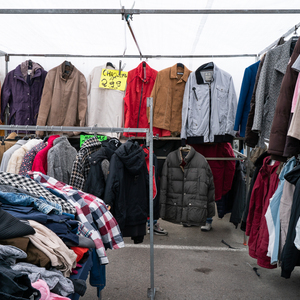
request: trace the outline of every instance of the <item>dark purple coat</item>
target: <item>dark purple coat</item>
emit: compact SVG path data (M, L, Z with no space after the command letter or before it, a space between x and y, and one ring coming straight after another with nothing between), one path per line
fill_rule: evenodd
M35 70L34 74L31 79L27 82L24 78L21 71L21 65L18 65L16 68L8 73L5 79L2 87L1 98L1 119L4 123L5 119L5 109L8 103L9 105L9 111L10 113L7 124L24 125L36 125L36 122L38 113L45 79L47 72L43 68L39 68Z

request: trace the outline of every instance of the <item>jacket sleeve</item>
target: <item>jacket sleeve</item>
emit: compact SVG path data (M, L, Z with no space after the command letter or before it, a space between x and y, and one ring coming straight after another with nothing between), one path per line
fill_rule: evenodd
M53 90L54 84L54 79L50 78L52 74L49 71L46 77L44 85L40 104L37 121L37 125L40 126L44 126L47 124L47 120L49 115L52 101ZM44 135L44 131L36 131L37 136L42 136Z
M255 104L255 109L253 122L252 131L256 132L260 132L261 130L263 116L264 110L264 106L266 99L268 96L268 89L270 82L269 70L270 60L270 52L268 52L265 59L264 63L262 67L260 76L258 81L255 98L256 99Z
M207 164L207 180L208 188L207 213L207 218L211 218L211 217L215 216L215 188L214 184L213 175L210 167L208 163Z
M118 174L119 173L116 154L113 154L110 161L109 170L109 175L108 173L105 189L104 197L104 201L106 205L111 207L110 210L115 216L114 212L116 204L117 197L119 193L120 189L120 185L119 181Z
M78 90L79 94L78 103L77 114L77 118L79 121L79 125L80 127L84 127L86 123L86 119L87 103L87 84L85 76L82 73L80 76L80 81ZM78 135L81 133L79 132L74 132L74 135Z
M5 109L8 103L10 103L12 98L11 82L12 78L10 78L10 72L6 77L3 84L1 94L1 121L4 122L5 120Z
M239 100L238 102L234 128L235 131L239 131L240 130L240 126L242 122L242 119L243 113L245 109L245 105L247 97L250 91L251 81L251 70L248 68L246 68L244 72L244 75L240 92Z
M190 81L191 76L189 76L187 81L185 87L183 98L182 111L182 118L181 133L181 137L182 139L186 139L187 137L187 127L188 115L189 99L190 85L191 79Z
M85 180L83 173L83 168L82 163L79 157L77 156L73 164L70 180L69 184L75 188L83 191Z
M165 217L166 204L167 200L167 195L168 177L168 157L167 157L164 163L161 177L160 182L160 217L163 218Z
M228 104L229 104L227 119L226 129L226 133L231 135L234 136L234 124L237 108L237 99L235 90L232 77L230 78L229 91L229 100Z
M157 94L159 86L159 83L158 83L160 79L159 78L159 72L156 77L154 85L151 92L150 97L154 98L153 99L153 112L155 111L155 107L156 103ZM151 108L147 107L147 113L148 123L150 123L150 109ZM153 120L155 116L153 114Z

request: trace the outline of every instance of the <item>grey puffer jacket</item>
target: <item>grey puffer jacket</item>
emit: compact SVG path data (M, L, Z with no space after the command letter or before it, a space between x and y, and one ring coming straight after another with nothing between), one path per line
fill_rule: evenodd
M163 167L161 182L160 206L161 205L160 215L162 219L176 223L181 223L198 226L205 225L206 219L215 215L215 191L212 172L208 163L205 158L192 147L184 158L182 154L182 148L171 152L167 157Z

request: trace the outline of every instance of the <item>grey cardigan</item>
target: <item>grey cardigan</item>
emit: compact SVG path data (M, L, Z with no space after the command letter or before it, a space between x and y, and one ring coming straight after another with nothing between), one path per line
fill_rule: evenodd
M160 215L162 219L176 223L181 223L198 226L206 224L206 218L215 216L215 191L212 172L208 163L205 158L191 147L190 151L185 158L182 157L181 148L170 153L167 157L163 167L161 182L161 187L160 202L161 206Z
M77 153L76 149L70 144L66 136L62 136L54 140L52 148L48 151L47 158L47 175L52 177L56 179L61 182L69 184L70 177L72 170L73 164L75 160Z

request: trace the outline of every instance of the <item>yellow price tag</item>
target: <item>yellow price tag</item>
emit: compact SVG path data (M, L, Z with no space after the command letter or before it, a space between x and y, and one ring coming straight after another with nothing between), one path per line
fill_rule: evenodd
M124 91L126 87L127 78L128 76L128 72L125 72L121 71L119 75L119 70L103 69L102 70L99 86L101 88L111 89Z

